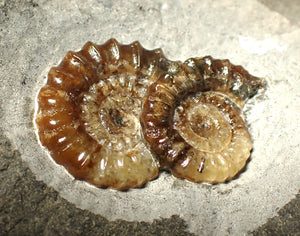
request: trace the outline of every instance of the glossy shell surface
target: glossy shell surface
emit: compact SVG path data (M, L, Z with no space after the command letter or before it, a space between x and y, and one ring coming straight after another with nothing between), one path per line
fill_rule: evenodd
M121 190L141 186L158 176L158 165L152 154L143 141L140 130L139 115L141 111L141 101L148 87L156 77L158 60L163 57L161 50L148 51L142 48L138 42L127 45L120 45L116 40L112 39L102 45L96 45L90 42L85 45L80 52L69 52L58 66L51 69L48 75L47 83L40 91L38 95L38 109L35 120L40 141L49 151L54 160L65 167L75 178L84 180L99 187L109 187Z
M103 188L107 187L123 190L141 186L157 177L160 169L170 169L174 176L196 182L220 183L233 178L243 169L250 155L252 144L241 110L245 101L265 85L262 80L251 75L240 66L234 66L227 60L216 60L209 56L201 58L191 58L183 63L170 61L164 57L160 49L150 51L145 49L137 42L127 45L122 45L112 38L101 46L88 42L80 52L69 52L58 66L51 68L46 85L40 89L37 99L38 105L35 118L39 139L42 145L47 148L52 158L59 164L63 165L74 177Z

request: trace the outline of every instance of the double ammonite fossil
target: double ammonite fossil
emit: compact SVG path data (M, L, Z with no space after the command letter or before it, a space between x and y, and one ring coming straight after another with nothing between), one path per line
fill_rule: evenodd
M264 87L264 81L251 75L240 66L235 66L227 60L216 60L209 56L189 59L184 62L167 60L160 49L150 51L145 49L137 42L127 45L120 44L113 38L101 46L89 42L78 52L69 52L57 67L53 67L49 72L47 82L40 90L37 97L37 107L35 119L39 139L42 145L47 148L51 157L77 179L83 180L98 187L122 190L141 186L158 176L160 170L168 170L176 177L186 179L193 182L202 182L219 183L232 179L243 169L250 155L252 144L242 112L244 101L255 95L260 88Z

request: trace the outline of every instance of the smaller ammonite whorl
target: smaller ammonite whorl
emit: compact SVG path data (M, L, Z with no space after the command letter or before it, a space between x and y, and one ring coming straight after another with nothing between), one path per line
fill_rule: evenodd
M245 165L250 155L252 144L247 128L241 115L241 110L227 97L217 92L206 92L187 97L176 109L174 117L174 127L186 143L186 151L176 160L172 166L172 172L174 176L184 178L194 182L200 182L204 181L214 183L223 182L234 177Z
M139 119L140 113L142 108L141 103L149 85L155 81L159 72L158 63L164 57L160 49L149 51L145 49L137 42L127 45L121 45L116 40L112 39L102 45L95 45L89 41L80 52L69 52L58 66L51 69L48 75L47 84L40 90L37 98L38 106L35 120L41 144L46 147L54 160L65 167L75 178L84 180L99 187L109 187L121 190L140 186L157 177L159 172L157 162L148 148L143 141Z
M264 81L251 75L240 66L233 65L227 60L216 60L208 56L203 58L190 58L172 73L167 73L163 75L149 87L148 92L143 104L141 119L144 136L151 148L158 156L161 166L171 170L175 176L197 182L207 181L213 183L223 182L233 178L244 166L250 155L252 143L241 113L241 109L245 100L256 94L259 88L264 87Z

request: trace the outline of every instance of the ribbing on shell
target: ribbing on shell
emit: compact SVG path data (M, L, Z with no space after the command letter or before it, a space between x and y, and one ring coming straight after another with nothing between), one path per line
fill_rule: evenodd
M244 166L249 157L252 144L239 110L243 105L245 100L253 96L258 90L264 86L264 81L251 75L240 66L233 65L227 60L216 60L209 56L202 58L192 58L177 66L173 73L167 73L163 75L149 87L147 96L144 100L141 118L144 137L153 151L157 154L162 167L169 169L177 176L196 182L206 181L211 182L222 182L235 176ZM209 117L210 122L214 123L213 137L201 137L195 132L191 132L191 123L196 122L189 114L197 114L198 121L203 116ZM207 91L223 93L227 98L223 102L220 95L205 95L198 97L202 93ZM234 139L238 138L243 143L243 147ZM209 105L204 105L203 99L208 101ZM233 160L224 160L226 155ZM184 114L176 111L183 109ZM229 153L226 148L234 149ZM218 110L222 106L225 112ZM232 113L227 115L226 111ZM226 161L227 165L221 162ZM206 177L199 177L199 174ZM214 100L219 101L215 104ZM223 138L226 142L222 143ZM241 157L239 151L243 154Z
M158 63L164 57L160 49L150 51L143 49L138 42L127 45L121 45L116 40L112 39L102 45L95 45L89 41L80 52L69 52L58 66L51 68L46 85L40 89L37 99L38 105L35 120L41 144L47 148L51 156L57 163L62 165L77 179L81 179L100 187L109 187L122 190L134 187L139 187L158 176L158 165L151 152L144 143L140 131L139 115L141 111L141 101L149 85L156 80L158 71Z
M187 179L194 182L207 182L216 183L223 182L234 177L245 165L250 155L252 144L247 128L241 114L241 110L227 97L222 94L215 92L207 92L192 95L186 98L175 111L174 118L174 127L188 145L185 151L185 155L179 156L172 166L172 172L174 176Z

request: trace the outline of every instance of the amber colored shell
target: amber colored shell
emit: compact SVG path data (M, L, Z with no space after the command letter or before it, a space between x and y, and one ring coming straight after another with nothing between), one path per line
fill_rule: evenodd
M49 151L53 159L59 164L63 165L75 178L84 180L99 187L109 187L121 190L141 186L158 176L158 165L152 154L143 141L140 129L139 116L141 109L141 102L148 86L156 80L159 60L164 57L160 49L149 51L141 47L139 43L135 42L129 45L121 45L116 40L112 39L102 45L95 45L89 41L80 52L68 52L60 64L56 67L51 68L46 85L38 93L38 108L35 120L40 141Z
M172 172L174 176L187 179L194 182L202 182L219 183L233 178L245 165L250 155L252 144L247 128L241 114L241 110L227 97L217 92L206 92L187 97L181 104L180 109L176 109L174 117L174 127L178 132L187 144L187 147L184 154L175 161L172 167Z
M97 45L89 42L78 52L68 52L59 65L49 71L47 83L40 90L37 97L38 104L35 119L39 139L42 145L48 149L50 155L58 164L62 165L76 178L102 188L108 187L123 190L141 186L157 177L160 169L170 169L174 176L196 182L204 181L214 183L223 182L234 177L244 166L250 154L252 143L241 110L245 101L265 85L262 80L251 75L240 66L233 65L227 60L216 60L209 56L201 58L191 58L183 63L167 60L160 49L150 51L145 49L137 42L127 45L121 45L113 38L102 45Z
M147 96L144 101L141 119L144 136L151 148L157 155L162 167L170 169L175 176L197 182L206 182L217 183L232 179L244 166L251 153L252 143L245 124L242 118L240 109L243 105L245 100L257 93L258 89L264 87L264 81L251 75L240 66L233 65L227 60L216 60L209 56L201 58L190 58L182 64L176 62L174 72L163 75L149 87ZM210 91L209 95L204 92ZM220 94L226 98L225 100Z

